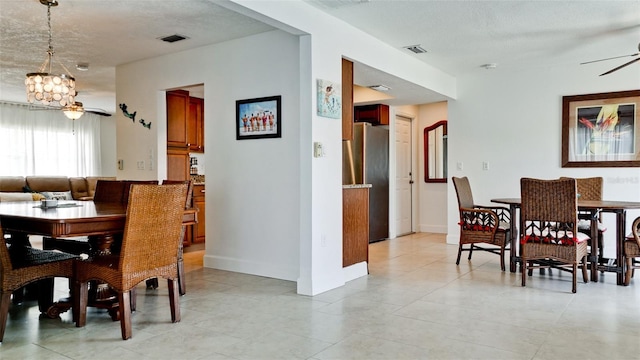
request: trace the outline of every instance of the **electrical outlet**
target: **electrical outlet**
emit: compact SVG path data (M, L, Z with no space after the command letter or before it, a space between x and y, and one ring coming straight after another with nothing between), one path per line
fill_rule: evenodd
M463 169L463 162L457 162L456 167L458 171L462 171Z
M489 170L489 162L486 161L482 163L482 167L484 171Z
M139 161L138 160L137 165L138 170L144 170L145 168L145 162L143 161Z

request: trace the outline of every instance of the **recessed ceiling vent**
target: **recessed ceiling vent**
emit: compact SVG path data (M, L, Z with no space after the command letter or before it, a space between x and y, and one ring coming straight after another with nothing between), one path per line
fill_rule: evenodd
M178 41L182 41L183 40L188 39L188 37L176 34L172 35L171 35L159 38L161 40L169 43L173 43Z
M426 53L427 51L419 45L412 45L410 46L405 46L404 48L416 54Z

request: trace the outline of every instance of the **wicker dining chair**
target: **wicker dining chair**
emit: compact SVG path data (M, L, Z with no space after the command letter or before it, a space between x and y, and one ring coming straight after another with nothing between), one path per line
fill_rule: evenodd
M122 338L126 340L132 337L130 292L138 284L150 278L159 277L166 278L169 286L169 298L172 322L180 321L177 260L178 256L178 243L181 238L185 200L188 186L184 184L168 185L131 185L126 220L121 249L118 255L99 256L85 261L77 261L75 268L75 279L73 295L76 326L81 327L86 324L86 310L88 299L88 282L93 280L107 283L117 294Z
M183 243L187 227L195 224L195 222L191 223L187 223L183 222L183 227L182 231L181 240L179 244L178 263L178 275L179 291L180 295L186 295L186 286L184 273L183 250ZM193 182L190 180L180 181L182 180L163 180L162 185L173 184L186 184L188 187L187 195L185 205L185 209L192 208L193 186ZM157 278L146 280L146 284L148 288L152 288L154 289L158 287L158 282Z
M548 180L521 178L521 204L520 233L522 268L522 286L526 286L526 277L532 275L533 268L555 268L572 272L572 293L577 291L577 269L580 262L584 282L587 282L587 260L589 236L577 230L578 217L577 208L577 189L576 180L571 178Z
M472 254L474 250L491 252L500 256L500 262L501 270L505 272L505 264L504 255L506 247L510 240L510 228L511 214L509 208L498 206L481 206L474 203L473 197L469 181L467 177L452 177L458 200L459 210L460 239L456 265L459 265L462 252L469 251L468 260L471 260ZM491 245L491 247L479 246L475 244L481 244ZM464 245L470 245L466 249Z
M96 180L96 186L93 201L96 203L118 203L127 204L130 187L134 184L158 184L158 180L118 180L107 178L101 178ZM63 238L59 238L43 237L43 248L49 250L59 250L77 255L84 254L89 254L93 251L92 246L88 237L84 236L83 237ZM116 240L112 246L114 251L117 252L120 245L120 234L116 234Z
M624 254L626 258L626 268L624 280L624 285L629 285L635 269L640 269L640 262L635 258L640 258L640 217L637 217L634 221L631 228L632 232L631 235L626 238L624 244Z
M26 285L38 281L38 300L41 312L46 312L46 307L52 303L53 295L53 282L55 277L73 278L73 263L77 256L61 252L37 249L31 247L27 244L14 244L7 246L4 234L0 227L0 343L3 339L7 321L12 293Z
M601 201L603 198L603 177L590 177L588 178L575 178L577 183L577 190L579 198L583 200ZM603 234L607 229L602 222L601 216L599 216L597 223L598 230L597 233L598 259L599 265L604 263L603 251L604 249ZM578 231L579 231L591 236L591 212L582 212L578 211Z

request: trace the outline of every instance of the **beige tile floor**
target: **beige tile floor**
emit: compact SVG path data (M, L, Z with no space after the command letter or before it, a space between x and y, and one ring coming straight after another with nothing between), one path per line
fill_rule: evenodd
M187 253L187 294L181 298L182 322L170 324L166 285L162 281L159 290L138 289L138 310L133 316L133 339L121 341L119 322L112 322L104 312L89 310L86 328L75 328L69 313L62 314L61 319L38 319L37 305L29 303L11 308L4 341L0 346L0 359L330 359L639 359L640 352L640 280L633 280L629 287L616 286L614 274L606 274L602 283L579 283L577 294L571 294L570 275L554 272L552 276L535 274L522 289L519 275L500 271L497 255L476 252L471 263L464 259L459 267L454 264L457 246L445 244L444 235L420 233L370 245L370 276L349 282L340 288L312 297L296 295L294 282L202 268L202 252ZM67 284L59 281L56 289L63 290Z

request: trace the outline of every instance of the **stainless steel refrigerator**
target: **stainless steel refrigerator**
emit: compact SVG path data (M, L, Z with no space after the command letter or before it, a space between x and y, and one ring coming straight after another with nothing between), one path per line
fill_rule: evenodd
M343 184L371 184L369 202L369 243L387 239L389 232L389 129L379 126L363 123L354 123L354 141L343 141Z

